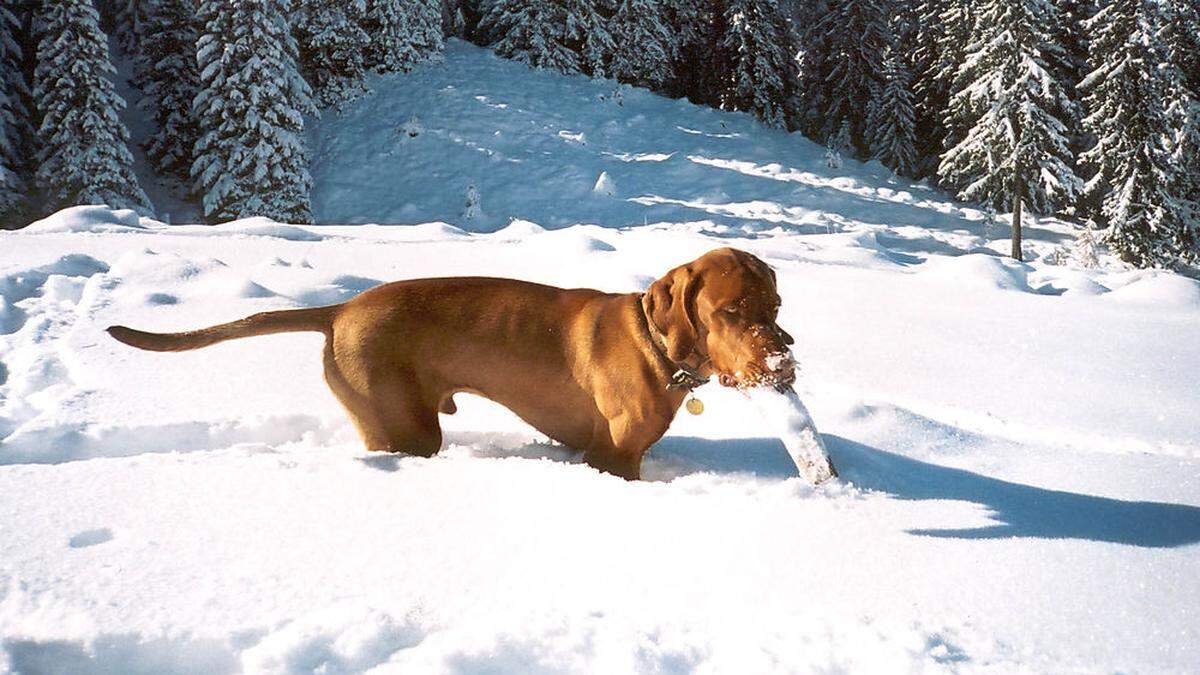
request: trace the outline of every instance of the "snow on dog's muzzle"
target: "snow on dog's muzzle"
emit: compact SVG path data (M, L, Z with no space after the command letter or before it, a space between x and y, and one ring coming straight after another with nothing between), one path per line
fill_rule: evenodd
M796 378L797 363L789 351L772 351L760 360L749 365L745 372L740 372L734 375L721 375L721 381L723 385L746 390L757 388L765 388L782 390L791 386Z
M796 379L797 362L789 351L771 353L763 360L768 372L774 379L772 385L777 388L790 386Z

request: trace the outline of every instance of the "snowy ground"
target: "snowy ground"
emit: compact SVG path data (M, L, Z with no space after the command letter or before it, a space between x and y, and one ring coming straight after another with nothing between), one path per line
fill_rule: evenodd
M494 672L939 672L1190 671L1200 660L1200 283L1167 273L1077 269L1047 263L1070 229L1049 220L1029 228L1031 265L1001 259L1004 231L940 195L855 163L831 171L815 146L733 116L628 91L621 106L594 98L612 84L526 72L456 42L443 65L380 82L377 95L315 126L315 207L322 221L432 222L414 226L294 226L254 220L213 227L164 225L101 209L76 209L0 238L0 672ZM385 279L483 273L613 290L637 290L676 263L723 244L749 249L777 268L784 301L781 324L797 337L799 387L844 478L819 490L806 486L743 396L711 385L701 390L705 415L680 418L647 460L647 482L629 483L596 473L495 405L468 397L445 423L449 447L435 459L366 455L320 377L318 334L273 335L176 355L138 352L111 341L101 330L115 322L153 329L194 327L267 309L338 302ZM467 180L479 185L485 216L463 220L461 200ZM394 125L420 115L422 133L397 139ZM614 195L591 192L600 169L610 173ZM440 119L474 100L480 110Z

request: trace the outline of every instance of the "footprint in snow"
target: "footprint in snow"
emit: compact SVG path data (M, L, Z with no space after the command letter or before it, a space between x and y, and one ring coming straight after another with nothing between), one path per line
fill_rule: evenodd
M101 544L109 541L113 539L113 534L111 530L106 528L95 529L82 531L72 536L69 540L69 546L76 549L89 547Z

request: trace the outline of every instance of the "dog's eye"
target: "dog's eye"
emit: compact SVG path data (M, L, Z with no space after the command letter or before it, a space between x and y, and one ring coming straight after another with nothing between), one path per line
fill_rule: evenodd
M740 310L739 306L732 305L725 307L723 311L729 314L734 315L738 314Z

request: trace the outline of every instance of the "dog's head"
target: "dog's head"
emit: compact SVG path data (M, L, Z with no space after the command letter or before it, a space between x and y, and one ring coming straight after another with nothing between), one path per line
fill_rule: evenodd
M684 361L697 354L719 378L722 385L734 387L775 386L791 384L795 378L795 363L788 348L794 339L776 323L781 300L776 288L775 275L769 266L751 254L731 248L722 248L710 252L692 262L676 268L652 284L646 293L645 306L650 319L664 338L668 356L675 361Z

